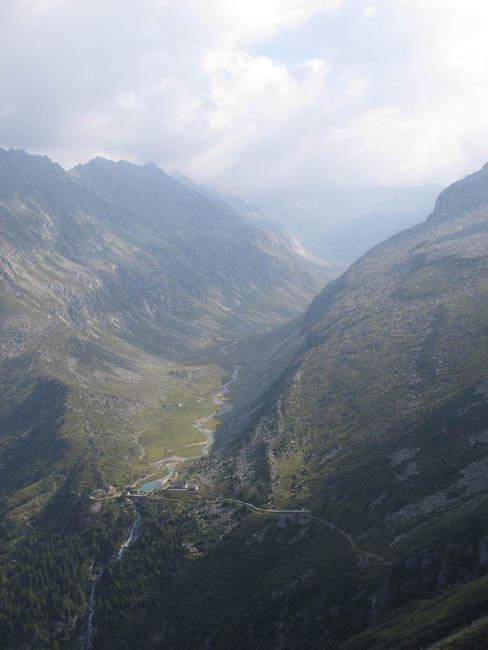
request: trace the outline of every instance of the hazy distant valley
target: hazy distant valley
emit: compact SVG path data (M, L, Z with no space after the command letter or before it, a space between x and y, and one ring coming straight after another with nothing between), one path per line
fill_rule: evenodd
M415 187L381 187L376 186L348 187L325 186L286 189L279 193L267 192L257 193L254 198L264 214L285 226L297 235L306 248L317 257L349 265L375 245L400 231L422 222L431 211L441 188L434 185Z
M342 272L353 262L375 245L400 231L421 223L431 211L441 188L433 185L415 187L347 186L327 186L296 188L280 188L280 192L266 191L253 193L251 204L240 198L198 185L176 171L173 178L213 199L228 205L238 212L273 229L280 229L296 238L309 254L319 259L333 271L338 270Z
M7 649L108 649L237 650L482 648L487 641L488 457L488 171L487 167L442 191L430 216L426 207L420 224L378 244L342 274L351 251L366 245L373 233L357 232L349 252L334 257L318 247L309 254L268 213L233 197L215 195L183 178L171 178L156 166L95 159L68 172L46 158L0 148L0 531L0 637ZM425 188L398 202L407 222L431 202L433 188Z

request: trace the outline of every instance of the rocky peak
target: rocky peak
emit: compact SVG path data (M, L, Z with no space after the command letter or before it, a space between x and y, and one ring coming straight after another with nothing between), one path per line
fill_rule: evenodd
M488 164L485 164L482 169L448 186L439 196L436 202L434 210L427 220L431 222L439 222L459 215L466 212L470 212L485 204L488 204Z

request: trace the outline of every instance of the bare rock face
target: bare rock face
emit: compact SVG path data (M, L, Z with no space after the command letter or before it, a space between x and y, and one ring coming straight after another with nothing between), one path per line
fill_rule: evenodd
M438 198L433 213L429 216L429 221L435 222L451 218L473 210L477 210L488 203L488 162L482 169L451 185L442 192Z

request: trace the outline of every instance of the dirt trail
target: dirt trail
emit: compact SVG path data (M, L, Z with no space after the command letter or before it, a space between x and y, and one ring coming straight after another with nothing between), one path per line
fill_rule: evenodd
M307 510L290 510L268 509L258 507L253 504L235 499L225 498L224 501L226 501L246 506L258 513L276 515L298 515L323 524L335 532L347 539L353 551L359 554L364 558L370 558L381 562L386 565L391 565L391 562L377 554L366 551L358 546L352 536L348 533L340 528L334 523L318 517L313 516L311 512Z

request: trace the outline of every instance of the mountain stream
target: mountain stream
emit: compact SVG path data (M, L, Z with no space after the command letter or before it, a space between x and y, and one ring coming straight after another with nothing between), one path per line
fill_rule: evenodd
M93 580L92 587L87 603L84 615L84 619L77 643L76 650L91 650L93 637L93 621L96 609L97 601L97 590L98 584L106 568L97 574ZM117 553L113 558L111 562L116 562L120 560L129 547L137 538L139 530L141 518L140 514L136 509L136 517L133 523L128 536L119 549Z
M165 484L173 477L176 472L177 466L188 460L207 456L214 441L214 431L207 429L204 425L212 419L223 415L232 409L232 403L225 398L229 392L231 384L236 381L239 375L239 368L237 365L233 370L229 380L221 384L220 390L213 395L213 402L218 407L217 410L209 415L194 420L193 427L201 433L205 438L204 442L194 443L187 446L197 447L201 447L200 451L197 455L183 457L174 455L154 461L154 465L166 468L168 471L162 478L156 479L143 484L141 487L142 492L147 493Z

